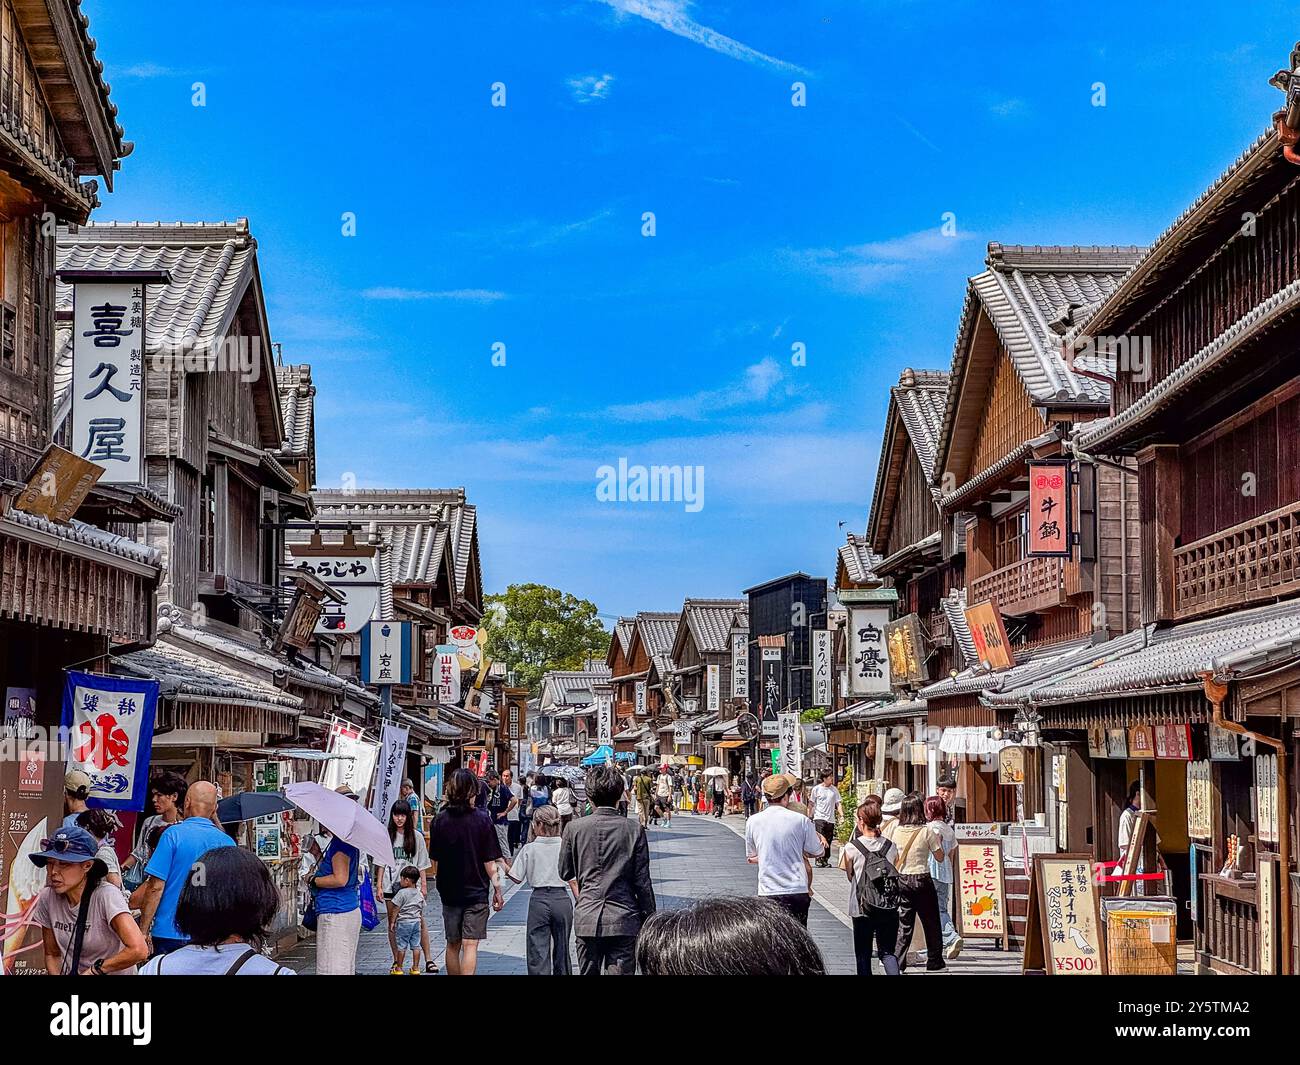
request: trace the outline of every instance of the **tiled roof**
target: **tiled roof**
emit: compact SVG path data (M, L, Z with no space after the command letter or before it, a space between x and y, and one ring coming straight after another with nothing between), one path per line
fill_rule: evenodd
M392 580L401 583L435 583L438 577L443 547L449 540L454 570L454 587L457 595L466 595L477 601L481 590L468 588L477 548L476 529L476 508L465 500L464 488L421 490L370 489L348 491L331 489L312 492L317 511L321 521L353 521L366 528L372 521L390 546ZM381 579L389 581L382 571L384 564L381 559Z
M569 694L576 692L592 692L594 687L609 681L610 673L607 668L601 667L596 669L581 671L550 671L544 674L542 680L542 692L551 694L549 705L559 705L567 703Z
M729 651L731 631L738 618L743 629L748 630L748 610L747 601L743 599L688 599L684 602L681 622L688 626L699 653Z
M1136 247L1092 246L1024 246L989 243L986 270L970 279L958 330L934 475L938 480L959 403L970 341L981 307L987 315L1031 399L1043 405L1105 405L1109 400L1109 387L1104 382L1072 372L1062 356L1062 336L1051 323L1071 317L1078 319L1080 309L1094 308L1110 294L1143 251Z
M284 430L284 446L280 449L282 454L307 455L311 451L314 432L314 401L316 390L312 378L310 365L282 365L277 367L277 380Z
M919 698L930 699L950 697L954 695L1005 691L1051 676L1060 671L1090 660L1097 650L1090 637L1037 648L1019 654L1012 669L996 672L987 672L977 667L969 668L958 674L956 678L948 678L922 688L918 693ZM1135 635L1131 633L1119 639L1133 639Z
M882 560L871 551L867 537L850 532L846 536L846 543L838 549L838 557L844 567L847 578L855 584L869 584L881 582L874 569Z
M649 657L667 657L671 653L677 625L680 619L680 613L656 612L641 612L636 615L636 626Z
M918 458L927 472L934 468L948 390L949 375L946 371L926 370L915 370L908 368L900 376L899 383L891 389L891 395Z
M826 716L824 720L826 724L863 723L881 722L894 719L923 717L928 709L925 700L866 700Z
M157 566L162 558L159 550L124 537L76 520L66 523L57 523L41 516L31 514L11 507L2 519L68 542L94 548L109 554L148 566Z
M74 232L59 230L57 254L58 269L133 270L168 270L172 281L167 285L150 285L147 292L146 348L149 353L185 350L219 341L226 333L236 313L243 294L256 269L256 242L251 236L246 218L232 223L101 223L82 225ZM56 322L54 403L57 423L66 415L71 381L72 323L68 320ZM56 288L56 310L71 312L73 302L72 286L59 283Z
M162 638L151 648L113 657L114 665L138 676L160 680L163 696L182 695L235 704L256 706L280 712L301 710L302 700L270 684L259 681L242 672Z
M965 614L967 602L965 589L951 589L946 597L940 601L940 605L954 638L955 643L968 667L978 665L978 653Z
M631 641L635 625L635 618L629 618L619 617L616 622L613 635L618 639L622 653L626 657L630 648Z
M1020 678L1013 689L984 696L985 702L1010 704L1027 701L1035 705L1050 705L1080 700L1148 694L1151 689L1182 690L1201 688L1199 673L1208 670L1219 672L1246 671L1277 658L1294 660L1300 652L1300 599L1158 629L1150 626L1091 648L1089 655L1076 659L1045 676Z

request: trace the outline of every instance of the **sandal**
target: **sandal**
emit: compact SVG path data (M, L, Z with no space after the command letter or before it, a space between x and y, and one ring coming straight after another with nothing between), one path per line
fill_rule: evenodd
M435 974L439 972L439 969L436 962L430 961L425 964L424 972L427 974Z
M390 969L390 975L403 975L404 971L401 965L395 964Z

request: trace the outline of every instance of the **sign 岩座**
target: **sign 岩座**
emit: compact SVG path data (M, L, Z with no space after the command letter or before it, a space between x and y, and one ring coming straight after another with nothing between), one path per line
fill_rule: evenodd
M371 620L361 629L361 678L363 683L376 686L393 685L410 685L412 678L413 623L387 620Z
M1026 552L1028 557L1069 557L1071 553L1072 525L1069 465L1067 459L1034 461L1028 464L1029 480L1029 496L1027 520L1028 543Z
M85 771L92 781L87 806L126 811L144 809L159 685L157 680L130 679L68 670L66 676L61 722L68 735L67 768Z
M77 456L101 467L103 484L144 484L144 459L145 285L141 280L108 282L78 280L73 282L72 363L72 449Z
M994 672L1009 669L1014 665L1010 644L996 598L969 606L964 612L976 650L978 662Z

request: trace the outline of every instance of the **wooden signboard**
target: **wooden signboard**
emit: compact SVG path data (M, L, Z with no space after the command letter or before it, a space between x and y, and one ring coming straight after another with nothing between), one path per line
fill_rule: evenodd
M1128 848L1125 855L1122 872L1124 876L1132 876L1136 873L1143 851L1146 833L1154 812L1144 810L1139 813ZM1125 896L1132 894L1135 880L1124 880L1119 883L1118 895Z
M1002 841L996 838L975 842L961 841L957 843L954 873L957 881L959 932L964 938L988 938L1001 939L1003 949L1009 949L1009 929L1002 856Z
M1154 736L1156 757L1160 759L1191 760L1191 733L1189 724L1178 724L1166 723L1154 726Z
M1070 557L1073 537L1072 509L1070 495L1070 473L1068 460L1055 459L1029 463L1029 492L1027 557Z
M1106 961L1101 929L1099 894L1092 872L1092 855L1084 853L1035 854L1033 860L1022 969L1026 972L1044 972L1050 975L1106 975Z
M69 522L80 507L91 489L105 472L104 467L88 461L56 445L50 445L27 479L26 486L14 502L14 508L61 523Z
M1017 746L1009 746L1003 748L999 753L998 759L999 769L998 784L1024 784L1024 748Z
M1128 727L1128 757L1136 760L1152 759L1156 757L1155 742L1151 725L1139 725Z
M993 671L1010 669L1014 664L1010 644L996 598L971 605L964 611L980 664Z
M1259 975L1275 975L1279 974L1278 897L1278 877L1279 863L1275 854L1262 852L1258 856Z

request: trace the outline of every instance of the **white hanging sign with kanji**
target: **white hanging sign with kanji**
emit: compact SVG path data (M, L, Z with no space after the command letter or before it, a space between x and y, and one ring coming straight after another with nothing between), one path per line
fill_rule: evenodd
M144 484L144 284L140 282L115 283L77 282L74 286L72 345L72 450L82 458L104 469L100 484Z

